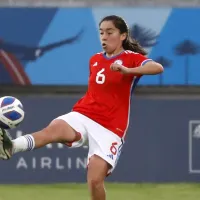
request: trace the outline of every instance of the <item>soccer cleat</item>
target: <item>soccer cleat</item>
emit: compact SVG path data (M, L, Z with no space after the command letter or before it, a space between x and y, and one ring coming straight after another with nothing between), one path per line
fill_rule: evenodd
M9 134L7 131L1 128L0 129L0 158L4 160L6 160L10 159L10 158L12 155L12 148L13 146L10 135Z

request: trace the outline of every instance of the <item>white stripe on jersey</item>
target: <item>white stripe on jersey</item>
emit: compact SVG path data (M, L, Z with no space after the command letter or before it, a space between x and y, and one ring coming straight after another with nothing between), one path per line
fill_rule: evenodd
M127 54L139 54L139 53L129 50L128 50L123 51Z
M145 62L152 61L154 60L151 59L147 59L143 61L140 66L143 66Z

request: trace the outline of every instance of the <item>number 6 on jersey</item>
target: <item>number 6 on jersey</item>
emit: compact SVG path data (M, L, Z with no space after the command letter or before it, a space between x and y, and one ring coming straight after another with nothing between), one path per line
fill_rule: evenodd
M97 73L96 78L96 83L99 84L103 84L105 81L105 75L103 73L105 70L105 68L102 69Z

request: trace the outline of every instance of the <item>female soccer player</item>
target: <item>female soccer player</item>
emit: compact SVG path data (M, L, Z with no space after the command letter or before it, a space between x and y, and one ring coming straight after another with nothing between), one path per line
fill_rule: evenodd
M72 112L58 117L51 122L47 127L40 131L20 137L14 140L10 140L5 130L0 130L0 154L3 159L8 159L14 154L18 152L31 150L40 148L50 143L63 143L71 147L79 147L88 143L89 148L88 159L88 167L87 180L92 200L106 200L106 194L104 188L104 180L107 175L112 172L115 167L123 145L129 122L130 106L131 93L142 75L151 75L158 74L163 72L163 67L159 64L145 57L145 52L138 43L130 38L128 26L121 17L112 15L103 18L99 25L100 36L101 42L104 52L92 56L89 63L90 73L88 89L84 97L79 100L74 106Z

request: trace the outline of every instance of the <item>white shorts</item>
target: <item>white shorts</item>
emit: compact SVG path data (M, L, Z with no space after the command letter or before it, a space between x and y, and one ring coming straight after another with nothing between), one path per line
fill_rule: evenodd
M89 160L93 155L97 155L109 163L112 167L109 171L108 173L111 173L114 169L120 156L123 144L123 140L115 134L89 118L77 112L70 112L70 113L60 116L56 119L61 119L65 121L76 131L81 134L81 139L78 141L74 142L71 144L71 148L74 148L83 146L87 146L89 147L88 158L88 162L89 164Z

